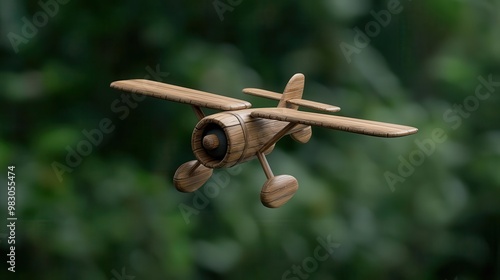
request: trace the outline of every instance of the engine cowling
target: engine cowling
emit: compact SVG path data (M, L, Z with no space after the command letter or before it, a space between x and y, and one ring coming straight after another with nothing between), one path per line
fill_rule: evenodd
M267 120L250 117L251 110L239 110L241 111L223 112L208 116L199 121L194 130L192 136L192 148L195 156L205 167L214 168L230 167L254 158L257 151L279 131L287 123L271 120ZM274 145L265 151L265 155L269 153L274 149Z

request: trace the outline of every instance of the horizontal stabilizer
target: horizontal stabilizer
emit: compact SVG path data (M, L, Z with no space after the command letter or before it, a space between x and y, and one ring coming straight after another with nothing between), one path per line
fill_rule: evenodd
M331 105L303 99L291 99L286 101L286 102L291 104L300 106L316 110L330 112L337 112L341 110L341 108L336 106Z
M274 100L280 100L282 95L282 94L270 91L254 88L246 88L242 90L244 91L243 92L250 95L266 98Z
M300 106L316 110L330 112L336 112L340 111L340 107L308 100L300 99L290 99L286 100L286 104ZM273 100L281 100L282 94L266 90L254 88L244 88L243 92L250 95L261 97Z

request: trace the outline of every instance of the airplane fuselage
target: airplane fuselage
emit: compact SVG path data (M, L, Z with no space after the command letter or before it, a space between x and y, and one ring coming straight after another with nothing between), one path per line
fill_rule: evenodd
M258 152L278 133L290 123L286 122L252 117L251 113L255 109L243 109L245 110L227 111L218 113L204 117L195 127L192 136L192 150L197 159L205 166L211 168L215 168L230 167L247 161L255 158ZM298 125L285 134L291 134L299 131L307 127L303 125ZM262 153L267 154L273 151L274 145L272 145Z

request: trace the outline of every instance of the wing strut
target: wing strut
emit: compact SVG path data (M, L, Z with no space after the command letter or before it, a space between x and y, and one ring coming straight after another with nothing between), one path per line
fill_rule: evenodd
M266 158L264 154L265 151L267 150L278 141L291 130L299 124L297 123L289 123L274 136L265 144L262 147L257 153L257 156L268 179L270 179L274 177L274 175Z
M277 142L281 138L298 125L298 123L289 123L274 136L257 152L257 156L267 178L267 179L261 191L261 201L266 207L275 208L282 206L284 204L294 195L298 188L297 180L291 176L287 175L283 175L275 176L272 171L270 166L265 156L264 152Z
M278 141L291 130L299 124L299 123L294 122L290 122L289 124L282 129L265 144L264 145L259 151L259 153L263 153Z
M205 116L205 115L202 109L198 106L192 105L192 108L195 114L199 120L203 119Z

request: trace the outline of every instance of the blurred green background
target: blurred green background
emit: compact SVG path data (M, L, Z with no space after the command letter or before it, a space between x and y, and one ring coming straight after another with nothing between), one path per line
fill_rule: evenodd
M3 0L0 5L0 130L0 201L1 279L470 279L500 279L500 129L498 125L500 66L500 0L467 0L377 1L367 0L271 1L225 0L211 1L37 1ZM304 98L343 107L340 115L405 124L420 128L418 134L404 138L385 139L314 128L312 140L304 146L284 137L268 159L275 174L291 174L299 180L299 190L293 199L280 209L266 209L258 199L265 177L257 160L229 170L216 170L210 183L214 195L202 188L195 194L179 194L172 185L172 176L179 165L193 159L190 142L196 119L189 106L151 98L128 103L108 85L116 79L147 78L251 101L254 107L276 106L276 102L243 95L241 88L256 87L281 92L289 78L298 71L306 75ZM7 203L7 168L16 165L16 273L7 272ZM111 128L96 145L86 146L85 132L94 132L104 120ZM325 261L314 255L326 239L339 245ZM89 154L68 163L66 157L77 148ZM443 134L439 142L432 141L435 132ZM401 167L412 160L418 164Z

